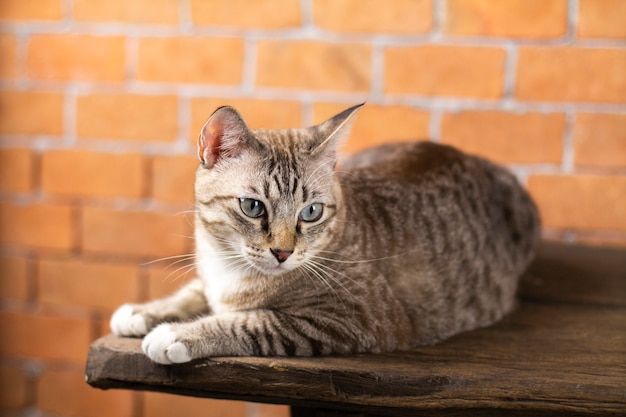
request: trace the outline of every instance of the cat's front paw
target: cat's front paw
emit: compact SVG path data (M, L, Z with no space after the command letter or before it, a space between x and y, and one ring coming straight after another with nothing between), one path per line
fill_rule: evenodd
M135 307L130 304L124 304L115 311L110 320L110 327L113 333L119 336L145 336L148 332L148 328L146 319L142 314L135 312Z
M162 364L184 363L192 360L189 350L185 344L178 339L175 329L176 325L165 323L158 326L145 337L142 343L142 348L144 352L149 358L155 362Z

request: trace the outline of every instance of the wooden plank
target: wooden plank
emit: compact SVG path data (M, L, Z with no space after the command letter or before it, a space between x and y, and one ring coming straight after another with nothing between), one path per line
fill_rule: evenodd
M621 249L558 244L552 243L542 243L539 248L538 254L521 284L520 289L520 297L524 300L529 300L549 302L564 302L626 307L626 251Z
M301 407L314 407L386 415L534 415L623 415L626 410L626 328L624 300L619 284L626 285L626 275L620 273L624 252L611 251L605 260L601 251L585 258L586 251L571 259L568 250L549 246L531 269L531 280L522 287L522 301L516 311L497 325L460 335L437 345L394 354L312 358L215 358L198 360L189 364L164 366L152 363L140 350L140 340L108 336L95 342L90 351L87 366L87 382L96 387L162 391L186 395L289 404ZM296 408L294 414L307 415L302 408ZM589 300L583 296L583 288L590 292ZM337 415L330 411L311 415ZM579 282L590 279L593 285ZM598 262L596 270L589 263ZM605 294L611 288L614 294Z

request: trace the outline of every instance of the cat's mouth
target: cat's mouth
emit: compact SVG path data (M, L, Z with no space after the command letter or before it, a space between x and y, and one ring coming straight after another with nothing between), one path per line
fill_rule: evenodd
M261 260L257 259L251 260L251 264L253 268L265 275L273 275L275 276L283 274L297 268L297 262L294 260L279 261L272 259L268 257Z
M303 254L297 250L281 250L252 246L244 246L242 249L238 258L244 262L248 268L264 275L275 276L280 275L298 268L302 262Z

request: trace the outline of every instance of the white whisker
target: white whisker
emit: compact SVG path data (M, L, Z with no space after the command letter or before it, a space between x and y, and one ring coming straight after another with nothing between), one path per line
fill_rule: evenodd
M141 265L143 266L150 265L155 263L164 261L168 260L184 258L182 260L192 259L196 255L194 254L180 254L182 255L177 255L165 257L143 263Z
M330 255L341 256L348 259L342 260L314 255L313 257L318 259L322 259L326 261L341 263L366 263L377 262L392 259L398 258L406 255L412 251L406 251L402 253L398 253L391 255L382 257L367 259L350 259L338 252L334 251L319 250L316 252L322 253L326 253Z
M195 239L195 236L182 235L178 234L174 234L171 236L178 237L189 239Z
M194 214L200 212L197 210L185 210L183 211L178 212L174 215L179 215Z
M315 266L307 263L303 263L300 267L304 270L311 273L315 277L324 284L326 288L330 291L335 301L338 297L336 290L325 277L322 273L315 268ZM315 280L312 281L315 282Z
M177 281L182 277L183 277L191 272L196 269L197 265L196 263L191 263L193 264L184 265L176 269L168 274L163 280L163 281L167 281L173 275L177 273L180 273L171 281L175 282Z
M340 276L348 280L354 284L363 288L364 284L353 279L347 275L336 270L322 263L313 260L309 260L309 263L316 266L320 271L324 271L329 279L330 279L348 294L353 294L341 281L336 275Z

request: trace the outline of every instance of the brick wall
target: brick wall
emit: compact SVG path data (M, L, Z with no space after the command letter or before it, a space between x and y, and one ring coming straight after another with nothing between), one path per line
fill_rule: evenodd
M346 149L352 151L386 141L427 138L478 153L510 166L529 188L539 204L549 239L626 246L626 0L611 0L229 0L0 0L0 342L0 407L10 415L46 414L87 417L200 416L254 417L286 414L286 408L119 391L103 392L91 389L83 381L83 366L89 342L106 332L110 312L123 301L138 301L164 294L185 279L187 269L175 260L147 263L151 260L192 252L190 207L195 160L194 137L204 121L219 104L234 104L253 127L295 127L319 122L345 107L366 100Z

